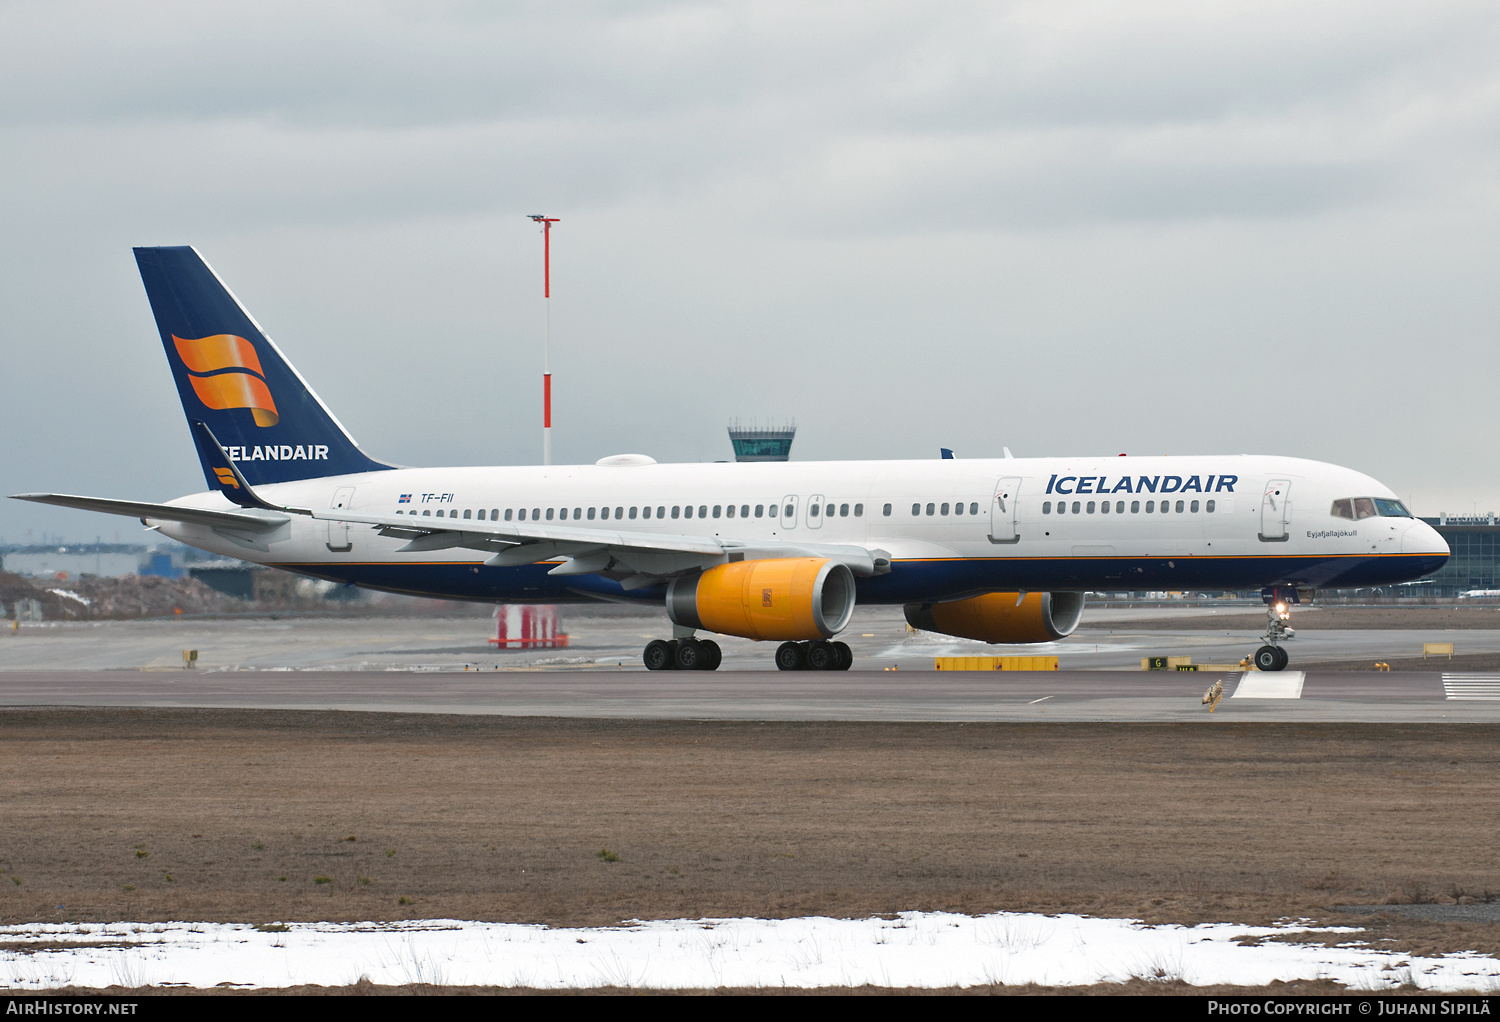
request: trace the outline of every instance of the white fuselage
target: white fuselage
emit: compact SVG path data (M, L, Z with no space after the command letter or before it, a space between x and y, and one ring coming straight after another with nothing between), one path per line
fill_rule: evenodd
M1194 588L1239 589L1276 585L1341 586L1391 584L1416 578L1440 567L1449 550L1436 531L1415 518L1384 516L1352 520L1333 516L1333 501L1360 497L1396 499L1389 489L1369 476L1330 464L1258 455L848 462L661 464L403 469L262 485L257 493L279 505L425 518L554 521L574 527L765 542L857 545L889 553L891 572L859 581L861 601L891 603L951 599L986 591ZM295 518L272 535L256 537L184 523L154 523L162 533L204 550L379 589L483 600L660 599L660 592L625 593L605 577L548 579L557 560L519 567L487 567L484 554L464 549L401 553L402 539L381 537L372 526ZM178 505L226 509L233 506L216 492L175 500Z

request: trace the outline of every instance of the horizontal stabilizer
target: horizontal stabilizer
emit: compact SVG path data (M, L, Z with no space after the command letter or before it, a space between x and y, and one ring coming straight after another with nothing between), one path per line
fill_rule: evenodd
M172 521L206 526L256 531L272 531L290 520L287 515L274 511L251 509L239 511L220 511L179 506L72 495L35 493L12 495L12 499L17 499L78 509L127 516L145 520Z

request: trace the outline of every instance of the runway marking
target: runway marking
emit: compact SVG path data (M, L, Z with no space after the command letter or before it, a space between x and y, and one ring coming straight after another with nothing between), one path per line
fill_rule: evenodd
M1475 673L1455 674L1443 673L1442 678L1446 698L1450 700L1471 700L1500 701L1500 673Z
M1045 696L1035 700L1030 701L1027 705L1034 705L1043 701L1053 698L1050 694L1049 696Z
M1241 697L1263 699L1300 699L1306 674L1298 671L1286 671L1284 672L1246 672L1233 694L1235 698Z

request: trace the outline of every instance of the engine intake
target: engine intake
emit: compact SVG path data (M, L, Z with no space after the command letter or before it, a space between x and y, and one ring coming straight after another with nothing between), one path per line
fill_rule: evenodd
M916 628L993 643L1036 643L1052 641L1070 635L1080 622L1085 600L1084 594L1067 592L1053 593L1027 593L1018 603L1018 593L993 593L958 601L932 604L909 604L904 607L906 620Z
M847 565L822 558L789 558L740 561L716 566L696 575L674 579L669 585L666 599L667 613L674 624L758 640L803 640L831 638L848 625L856 600L854 577Z

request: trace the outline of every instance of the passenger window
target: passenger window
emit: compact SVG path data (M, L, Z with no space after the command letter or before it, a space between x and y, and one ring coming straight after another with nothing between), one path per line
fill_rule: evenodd
M940 510L940 514L944 516L949 515L950 505L946 502L941 504Z
M490 516L490 521L498 521L500 513L498 509L491 509Z
M926 515L931 516L935 514L935 503L928 503L926 506Z
M548 508L546 511L546 520L551 521L554 517L554 509Z
M863 503L859 503L854 506L854 517L862 517L863 511Z
M1051 514L1051 501L1045 501L1042 506L1042 514Z
M1354 520L1353 504L1351 499L1347 499L1334 500L1330 512L1331 516L1350 520Z
M1191 502L1189 510L1193 513L1198 513L1200 505L1199 501L1195 500Z
M920 504L913 503L912 508L912 512L913 516L918 516L921 512L921 508Z
M633 506L629 508L629 512L628 516L630 520L635 520L637 517L638 508Z
M963 503L959 502L954 504L954 513L957 515L962 515L964 512L964 507Z
M727 505L725 509L725 514L727 518L732 518L736 517L736 509L734 505Z
M1131 508L1130 506L1131 513L1139 513L1140 509L1140 501L1136 500L1131 502Z
M1356 520L1372 517L1376 514L1374 502L1371 498L1354 498L1353 502L1355 511Z
M1184 501L1178 500L1175 507L1176 513L1180 514L1184 512Z
M1057 505L1056 513L1060 515L1065 514L1067 509L1067 503L1059 501Z
M1155 502L1148 500L1145 505L1145 513L1149 514L1154 512L1154 506Z
M722 506L718 505L714 505L712 513L713 517L717 519L721 517Z
M1101 502L1100 510L1102 514L1109 514L1111 510L1111 505L1109 501Z
M463 512L462 517L465 519L471 519L471 510L466 508Z
M684 518L692 519L693 515L693 507L689 505L684 507Z
M841 504L839 513L840 517L847 517L849 513L849 504Z
M699 506L698 511L698 517L703 518L707 516L707 506Z
M892 513L892 505L888 503L883 505L883 516L889 517Z
M1072 506L1071 510L1074 515L1079 514L1081 510L1081 503L1077 501L1072 502Z
M755 507L754 514L755 518L759 519L759 518L763 517L763 505L756 505Z
M531 514L531 519L534 521L539 521L541 514L540 509L536 508L533 508Z
M431 514L430 510L423 510L422 515L425 516L430 516Z
M614 517L616 520L623 518L624 514L624 509L621 507L616 507Z
M505 521L511 521L513 513L511 509L506 509L504 517Z
M664 518L666 513L666 508L663 506L658 506L656 513L656 517L659 519Z
M591 506L587 512L587 520L595 520L596 516L596 508Z
M1211 514L1215 512L1216 500L1208 500L1205 506L1206 512Z
M449 511L448 517L451 519L456 519L459 515L457 508Z
M742 505L740 508L740 518L748 518L750 514L750 505Z
M979 512L979 506L977 502L971 502L969 512L972 515L977 515Z
M581 520L582 509L580 508L575 508L573 512L573 520Z
M1095 513L1095 501L1088 501L1086 507L1086 512L1090 514Z

